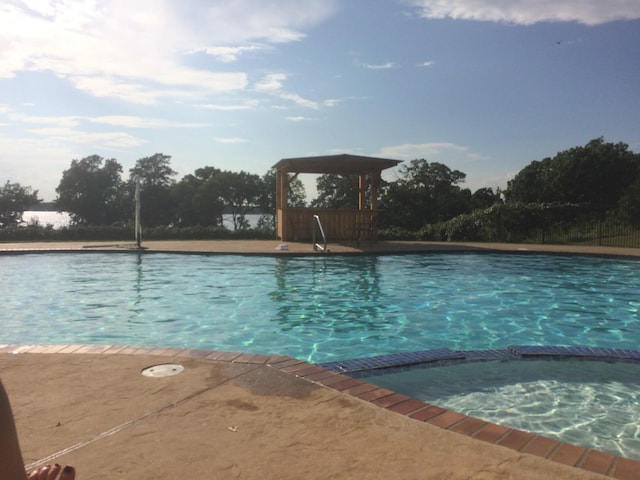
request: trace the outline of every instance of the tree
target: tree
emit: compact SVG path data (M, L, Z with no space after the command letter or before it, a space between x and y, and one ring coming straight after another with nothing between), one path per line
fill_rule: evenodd
M441 222L470 211L471 199L471 192L467 189L461 189L458 184L463 183L467 175L457 170L452 170L445 165L437 162L430 163L423 159L416 159L407 164L402 165L399 170L400 178L396 181L388 184L384 189L380 204L385 213L382 222L384 226L397 226L415 231L427 224Z
M208 182L222 171L210 166L197 169L193 174L187 175L171 188L171 194L175 208L175 218L174 223L180 226L192 226L196 225L207 226L213 226L222 225L223 205L214 184Z
M358 177L354 175L324 174L318 177L316 181L318 197L311 202L311 207L322 208L355 208L358 204Z
M134 167L129 170L129 192L134 191L136 182L140 184L141 191L140 195L143 224L150 226L169 225L174 220L176 207L174 198L171 194L171 189L175 183L174 177L177 173L170 166L170 156L161 153L157 153L151 156L139 159Z
M559 202L562 194L559 184L557 161L547 157L541 161L533 161L519 172L513 179L509 181L505 194L506 200L510 202L531 203L548 203Z
M263 189L261 180L259 176L242 171L238 172L224 171L212 178L211 182L214 182L221 199L225 207L230 210L234 227L234 230L246 229L250 225L246 219L246 215L249 211L258 207Z
M477 190L471 195L471 210L479 210L488 208L496 204L501 203L501 193L499 187L495 193L494 193L493 189L485 187Z
M32 188L23 186L18 183L12 183L7 181L5 185L0 188L0 226L4 227L9 226L16 226L21 222L24 211L31 206L40 202L41 200L37 198L37 190L32 190Z
M96 154L79 160L72 160L70 168L64 171L60 182L56 190L58 196L54 203L59 211L68 211L74 224L81 224L102 225L109 224L122 219L122 213L119 209L119 199L123 193L123 184L121 179L122 167L115 159L105 160Z
M640 175L640 156L628 150L628 145L621 143L606 143L601 137L588 142L585 146L575 147L559 153L554 158L547 158L540 162L535 161L523 169L509 182L505 195L508 202L572 203L585 205L601 214L617 205L624 194Z
M142 189L149 187L169 187L175 183L173 177L178 173L172 169L170 164L171 156L160 153L157 153L149 157L145 157L137 160L135 166L129 170L130 178L139 180Z
M275 229L276 197L276 168L271 168L262 178L262 192L259 201L259 208L262 214L258 222L258 227L269 226ZM288 183L287 202L288 206L295 208L304 208L306 205L306 195L304 183L296 176L289 179Z

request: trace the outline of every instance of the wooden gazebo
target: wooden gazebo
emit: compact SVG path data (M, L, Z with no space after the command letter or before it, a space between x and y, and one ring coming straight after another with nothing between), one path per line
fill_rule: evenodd
M334 155L282 159L274 167L276 171L276 213L277 237L283 241L309 240L312 236L314 225L314 214L320 218L325 232L330 241L341 241L353 239L358 226L372 224L376 229L377 203L382 171L397 165L402 161L381 158L344 154ZM289 174L296 176L301 173L308 174L358 175L358 208L342 209L289 208L287 195L290 178ZM369 205L366 201L367 185L370 189Z

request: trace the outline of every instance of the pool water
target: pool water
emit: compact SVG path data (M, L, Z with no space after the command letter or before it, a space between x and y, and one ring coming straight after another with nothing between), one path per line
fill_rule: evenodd
M117 344L198 348L287 355L315 363L400 352L441 348L472 350L504 348L510 345L577 345L636 349L640 343L640 262L630 259L530 254L421 254L417 255L296 257L96 252L71 254L25 254L0 256L0 290L4 296L0 313L0 342L23 344Z
M542 434L547 437L631 458L640 459L640 365L634 364L571 360L562 361L529 360L521 361L468 363L454 366L418 369L365 378L370 382L439 406L509 427Z

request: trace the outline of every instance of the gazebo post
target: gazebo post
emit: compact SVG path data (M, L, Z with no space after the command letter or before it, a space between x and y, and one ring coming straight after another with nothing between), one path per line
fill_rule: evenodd
M276 169L276 210L277 232L282 241L287 241L288 233L288 172L284 169Z
M360 174L358 177L358 210L364 210L366 206L365 204L366 202L366 174Z

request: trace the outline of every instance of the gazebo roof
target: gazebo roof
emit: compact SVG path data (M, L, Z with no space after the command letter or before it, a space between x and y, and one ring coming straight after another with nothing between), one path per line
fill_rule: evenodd
M398 165L402 161L389 159L347 154L282 159L274 166L277 170L295 173L330 174L339 174L343 175L358 174L373 172L378 172Z

